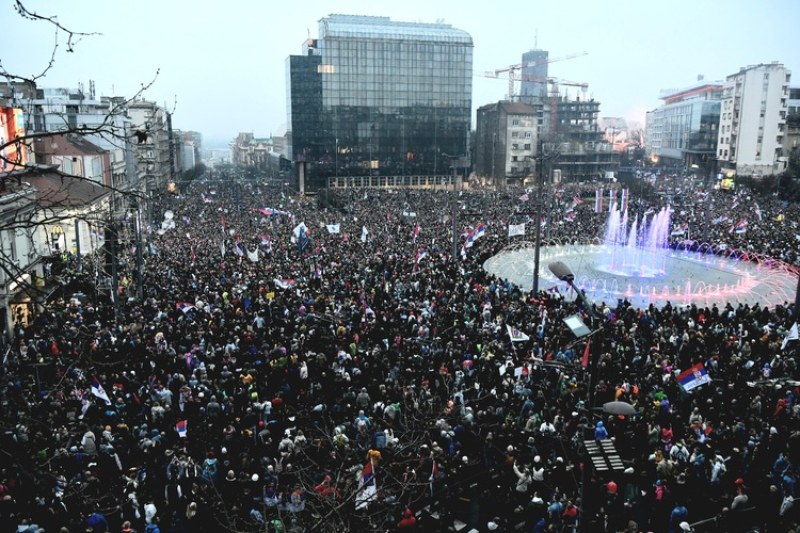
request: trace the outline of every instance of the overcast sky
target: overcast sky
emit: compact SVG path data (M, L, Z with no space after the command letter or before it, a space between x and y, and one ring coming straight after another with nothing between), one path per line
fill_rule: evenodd
M62 24L77 31L102 33L82 40L71 54L60 48L53 68L39 86L74 87L94 79L98 95L130 95L161 70L155 85L146 93L147 98L171 106L177 101L173 123L177 129L201 131L207 145L224 145L242 130L261 136L282 133L286 120L285 57L300 53L305 38L318 36L318 20L331 13L389 16L392 20L448 23L471 34L474 42L474 72L479 73L520 62L522 53L538 45L554 58L586 51L589 55L552 63L548 75L589 84L589 94L601 102L601 116L643 121L645 111L658 105L661 89L689 86L702 74L706 80L719 80L747 65L778 60L794 72L793 86L800 86L800 0L678 0L598 1L594 0L506 2L434 0L370 1L324 0L282 1L138 0L68 0L64 1L22 0L29 8L42 14L57 15ZM14 0L0 0L0 20L5 21L0 36L0 60L9 71L29 74L41 71L51 56L54 30L44 24L21 19L13 10ZM473 85L473 109L505 97L507 81L476 76Z

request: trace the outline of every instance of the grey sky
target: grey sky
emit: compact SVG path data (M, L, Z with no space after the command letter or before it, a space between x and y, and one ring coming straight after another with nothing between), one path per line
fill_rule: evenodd
M393 20L432 22L440 20L471 33L474 43L474 71L478 73L520 62L522 53L534 47L537 31L539 48L549 50L551 58L586 51L589 55L550 64L549 75L589 84L589 93L601 102L601 116L618 116L644 122L644 112L658 105L661 89L691 85L701 73L708 80L722 79L742 66L778 60L794 72L792 86L800 86L800 1L794 0L695 0L602 2L593 0L509 2L430 0L377 1L305 0L301 2L180 0L140 1L76 0L69 1L23 0L29 8L43 14L56 14L63 25L78 31L103 33L82 40L71 55L60 47L54 68L40 84L49 87L75 87L93 78L99 95L130 95L161 70L157 83L146 94L147 98L170 106L177 99L174 127L202 132L207 144L224 144L241 131L251 131L260 137L279 132L286 121L285 58L299 53L304 38L318 36L318 20L331 13L391 16ZM0 0L0 20L5 21L0 37L0 58L9 71L29 74L40 71L48 62L54 37L51 27L19 18L13 10L13 0ZM476 76L473 85L473 108L505 97L508 82Z

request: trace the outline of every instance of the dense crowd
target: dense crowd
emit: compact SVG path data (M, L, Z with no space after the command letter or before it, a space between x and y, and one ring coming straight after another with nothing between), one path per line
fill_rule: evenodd
M444 530L457 519L481 531L571 531L579 520L593 531L625 531L742 530L755 524L766 531L797 531L796 488L800 458L799 408L795 341L782 346L795 319L794 304L635 307L628 302L578 302L561 286L542 287L535 294L484 272L482 263L509 243L507 225L530 221L533 202L520 199L524 191L339 191L312 198L289 196L265 183L216 179L196 183L187 191L155 200L153 222L144 228L142 298L137 297L136 239L123 231L116 304L103 294L59 295L29 325L19 324L2 363L2 471L0 475L0 532L124 532ZM667 191L632 189L629 209L643 211L674 205L674 222L689 224L689 237L718 253L746 250L796 264L798 207L770 197L724 191L698 191L681 184ZM548 195L545 242L581 242L595 239L606 215L593 210L595 186L566 186ZM587 465L583 439L612 440L625 463L624 471L601 474ZM577 340L561 320L577 312L603 331L593 346L592 406L588 404L591 365L583 367L584 341ZM702 362L713 381L687 392L676 382L677 373ZM593 408L615 399L633 405L636 416L614 416ZM80 276L65 266L64 276L93 281L89 262ZM467 236L483 222L486 231L466 249ZM507 325L528 335L527 341L511 342ZM744 217L748 222L744 234L731 230ZM572 221L561 216L570 204L576 212ZM451 258L454 229L458 255Z

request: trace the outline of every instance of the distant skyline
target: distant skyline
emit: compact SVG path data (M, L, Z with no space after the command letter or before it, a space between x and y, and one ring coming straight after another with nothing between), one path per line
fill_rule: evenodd
M619 117L644 124L645 112L659 105L661 90L693 85L701 74L708 81L722 80L746 65L779 61L793 72L792 86L800 86L800 36L795 27L800 17L800 2L793 0L770 0L757 4L747 0L721 2L677 0L668 3L621 0L613 3L575 0L566 4L541 1L505 6L461 0L382 2L314 0L283 4L254 1L220 3L203 0L108 2L97 0L64 3L41 0L23 0L26 7L43 15L57 15L60 23L74 31L101 33L83 38L71 53L65 52L65 38L62 34L53 69L38 83L43 87L88 87L89 79L95 82L97 95L131 96L160 69L160 76L144 97L171 109L175 103L174 128L201 132L208 147L227 144L240 132L251 132L260 137L281 133L286 123L286 57L300 53L304 39L318 37L318 20L332 13L385 16L397 21L444 22L471 34L474 44L472 109L505 98L508 80L484 78L478 74L520 62L522 53L537 47L549 51L551 59L585 51L587 55L550 64L549 76L589 84L588 94L601 102L600 117ZM21 19L13 9L14 0L0 0L0 18L6 22L0 37L0 61L9 72L28 75L42 71L51 57L54 30L49 24Z

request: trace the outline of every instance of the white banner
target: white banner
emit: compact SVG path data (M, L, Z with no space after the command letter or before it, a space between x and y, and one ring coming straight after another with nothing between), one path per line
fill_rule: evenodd
M509 224L508 229L508 236L511 237L519 235L525 235L525 224L524 223L520 224Z

